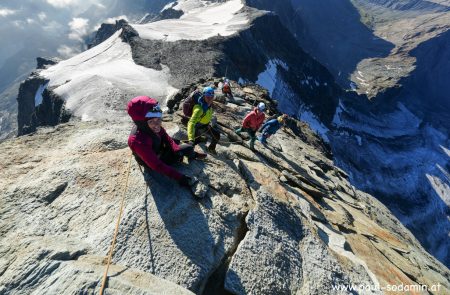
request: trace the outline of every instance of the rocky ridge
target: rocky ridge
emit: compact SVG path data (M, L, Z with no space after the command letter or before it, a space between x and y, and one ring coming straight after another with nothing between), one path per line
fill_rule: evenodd
M361 284L373 286L425 284L429 286L440 284L442 294L450 291L450 271L425 251L407 229L380 202L350 185L346 173L336 167L323 150L324 143L304 123L291 119L287 128L281 130L269 140L268 146L256 145L256 153L248 149L243 139L234 134L233 130L256 101L264 101L273 106L265 91L256 86L239 87L234 82L236 99L232 104L219 95L214 107L222 134L217 156L209 155L205 161L179 164L176 168L184 173L197 176L208 188L207 198L196 201L190 192L163 176L150 172L143 175L131 156L126 142L131 125L110 121L73 121L53 127L38 128L37 132L1 143L0 199L0 254L0 294L42 293L55 294L63 292L87 294L98 291L105 257L111 241L120 200L125 187L128 160L132 161L123 217L120 226L107 293L168 294L215 294L228 292L234 294L347 294L332 288L340 285ZM173 99L173 113L164 114L164 126L175 138L186 139L186 131L180 120L177 97ZM196 148L205 150L204 143Z

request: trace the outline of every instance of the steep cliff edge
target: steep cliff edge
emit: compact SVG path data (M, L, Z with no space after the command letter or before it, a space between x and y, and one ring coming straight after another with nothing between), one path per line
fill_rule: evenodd
M341 98L328 136L337 165L349 173L352 184L382 200L414 234L430 252L448 266L450 262L449 242L450 182L448 177L450 164L449 152L450 108L448 96L450 38L449 29L450 1L404 0L400 1L370 0L326 1L301 0L270 1L264 0L247 0L248 5L276 12L285 26L291 31L304 49L329 69L338 83L348 90ZM274 93L274 98L281 100L286 96L282 93Z
M197 294L217 294L222 291L237 294L343 294L348 292L338 288L353 285L371 286L375 291L390 285L423 285L439 287L442 294L450 291L450 271L429 255L383 204L350 185L345 174L315 146L322 141L304 124L291 118L289 127L270 138L268 146L256 145L257 152L252 151L232 132L255 101L267 96L259 87L234 88L241 105L218 100L214 106L222 133L217 156L209 155L205 161L179 164L176 168L190 175L195 175L208 186L207 198L196 201L189 191L163 176L152 173L141 174L126 144L130 125L111 121L71 122L53 127L40 128L34 134L6 141L0 145L1 159L0 186L2 198L0 208L0 254L1 292L7 294L39 292L44 293L58 293L69 290L84 294L98 291L104 259L111 241L121 197L124 191L128 160L132 160L124 213L120 226L107 292L158 293L190 293L185 288ZM165 115L163 125L174 137L185 139L186 131L175 108L175 113ZM205 150L204 143L196 148Z

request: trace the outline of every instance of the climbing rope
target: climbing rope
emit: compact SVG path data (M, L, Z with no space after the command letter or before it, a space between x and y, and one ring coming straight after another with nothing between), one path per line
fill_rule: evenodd
M106 283L108 272L111 261L114 248L116 240L120 222L123 211L124 203L125 198L128 187L128 183L130 171L131 163L132 152L130 152L130 154L127 171L126 174L126 183L123 194L121 202L121 204L114 234L112 242L109 253L108 260L106 266L105 272L103 276L102 284L100 290L100 295L103 295L104 288Z

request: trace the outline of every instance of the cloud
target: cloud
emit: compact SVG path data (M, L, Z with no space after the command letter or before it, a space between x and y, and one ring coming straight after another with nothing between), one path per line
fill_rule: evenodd
M20 29L24 29L25 25L25 22L20 20L14 20L16 21L12 21L12 24L16 27Z
M124 19L124 20L128 21L128 19L126 15L122 15L120 16L119 16L108 18L104 21L104 23L111 24L115 24L116 20Z
M77 5L77 4L82 1L74 0L47 0L47 4L48 3L53 6L59 8L63 8L68 6Z
M120 16L119 16L108 18L100 23L97 24L94 28L95 31L99 29L100 28L102 23L111 24L115 24L116 21L122 19L126 20L127 22L129 21L127 16L126 15L122 15Z
M57 50L58 54L63 58L69 58L75 55L80 52L77 50L73 48L75 47L70 47L66 45L61 45Z
M0 9L0 17L5 17L9 15L15 14L17 12L16 10L12 10L7 8L3 8L5 9Z
M44 30L46 34L55 34L60 32L61 30L62 25L58 22L54 21L51 21L42 26L43 32Z
M97 8L102 9L106 9L106 6L104 4L98 3L93 4L97 6Z
M96 3L99 2L99 1L93 0L46 0L46 2L54 7L59 8L68 8L66 7L74 8L78 8L82 7L86 8L93 4L98 6L100 8L105 8L105 6L101 3ZM101 2L106 2L104 1L100 1Z
M87 35L89 27L88 25L89 21L88 19L82 18L73 18L68 24L70 28L71 32L69 34L69 39L81 41L83 41L82 37L86 35Z
M45 12L41 12L38 14L38 18L42 21L44 21L47 17L46 13Z

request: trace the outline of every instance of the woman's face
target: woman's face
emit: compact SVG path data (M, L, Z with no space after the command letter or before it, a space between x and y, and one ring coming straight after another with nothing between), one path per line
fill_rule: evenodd
M159 133L161 129L162 119L160 118L152 118L147 121L147 123L150 129L155 133Z

